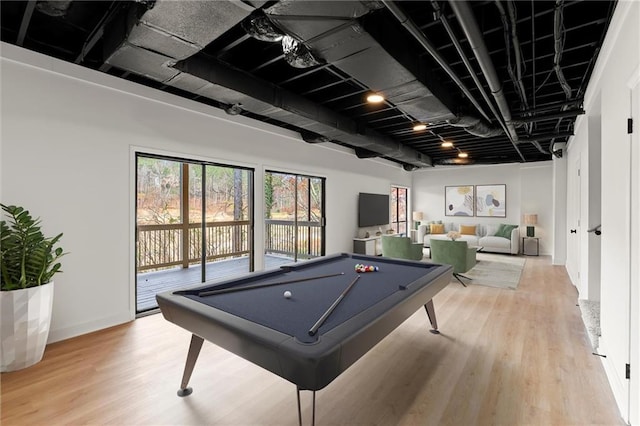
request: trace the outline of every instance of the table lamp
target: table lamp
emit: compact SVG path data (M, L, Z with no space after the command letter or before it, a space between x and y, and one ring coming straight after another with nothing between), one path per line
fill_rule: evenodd
M420 224L420 223L423 219L423 212L415 211L412 214L412 218L414 222L414 229L416 229L417 230Z
M535 235L535 228L533 225L537 224L537 214L525 214L524 217L524 223L529 226L527 226L527 234L526 232L527 237L534 237Z

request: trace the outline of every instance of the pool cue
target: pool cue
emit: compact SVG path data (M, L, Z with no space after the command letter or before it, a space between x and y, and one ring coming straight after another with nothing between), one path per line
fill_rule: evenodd
M200 297L235 292L278 285L281 285L300 282L306 281L331 277L342 275L344 275L344 272L338 273L318 276L295 279L290 280L271 283L250 285L251 286L225 288L217 290L213 290L201 292L197 295Z
M356 277L342 293L338 297L334 302L320 318L312 327L308 332L310 336L314 336L318 329L324 322L351 289L360 277L358 274Z

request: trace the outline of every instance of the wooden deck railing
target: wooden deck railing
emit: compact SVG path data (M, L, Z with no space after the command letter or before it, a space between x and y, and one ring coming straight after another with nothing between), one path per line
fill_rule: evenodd
M299 221L296 225L293 221L265 219L265 253L284 254L293 257L297 249L297 258L310 258L322 256L322 228L319 222L307 222Z
M137 225L137 268L138 272L147 270L181 265L186 268L192 263L200 263L202 255L202 236L201 223L185 224ZM281 220L265 220L266 242L265 249L266 253L278 254L294 257L297 246L298 258L312 258L322 255L322 228L318 222L298 222L297 227L294 222ZM227 222L207 222L205 228L207 245L206 250L206 261L212 261L218 259L236 257L249 253L250 221L229 221ZM185 229L188 233L188 238L184 239Z
M201 224L197 223L188 224L188 239L184 240L185 228L184 224L139 225L137 231L137 261L138 271L180 265L187 268L190 263L200 262L202 257L202 235ZM206 250L206 261L234 257L249 253L249 221L230 221L228 222L207 222L205 228L207 245Z

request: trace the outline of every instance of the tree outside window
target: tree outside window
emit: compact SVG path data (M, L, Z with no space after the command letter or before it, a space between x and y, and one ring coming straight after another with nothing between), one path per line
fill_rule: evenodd
M408 188L392 186L391 191L391 227L398 233L407 235L408 230L408 217L407 210Z

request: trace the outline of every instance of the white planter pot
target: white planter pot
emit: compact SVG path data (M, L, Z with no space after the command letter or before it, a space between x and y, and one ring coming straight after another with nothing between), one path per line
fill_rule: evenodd
M38 362L42 359L47 341L50 327L54 287L54 282L40 286L20 290L0 291L0 306L1 372L13 371L28 367Z

